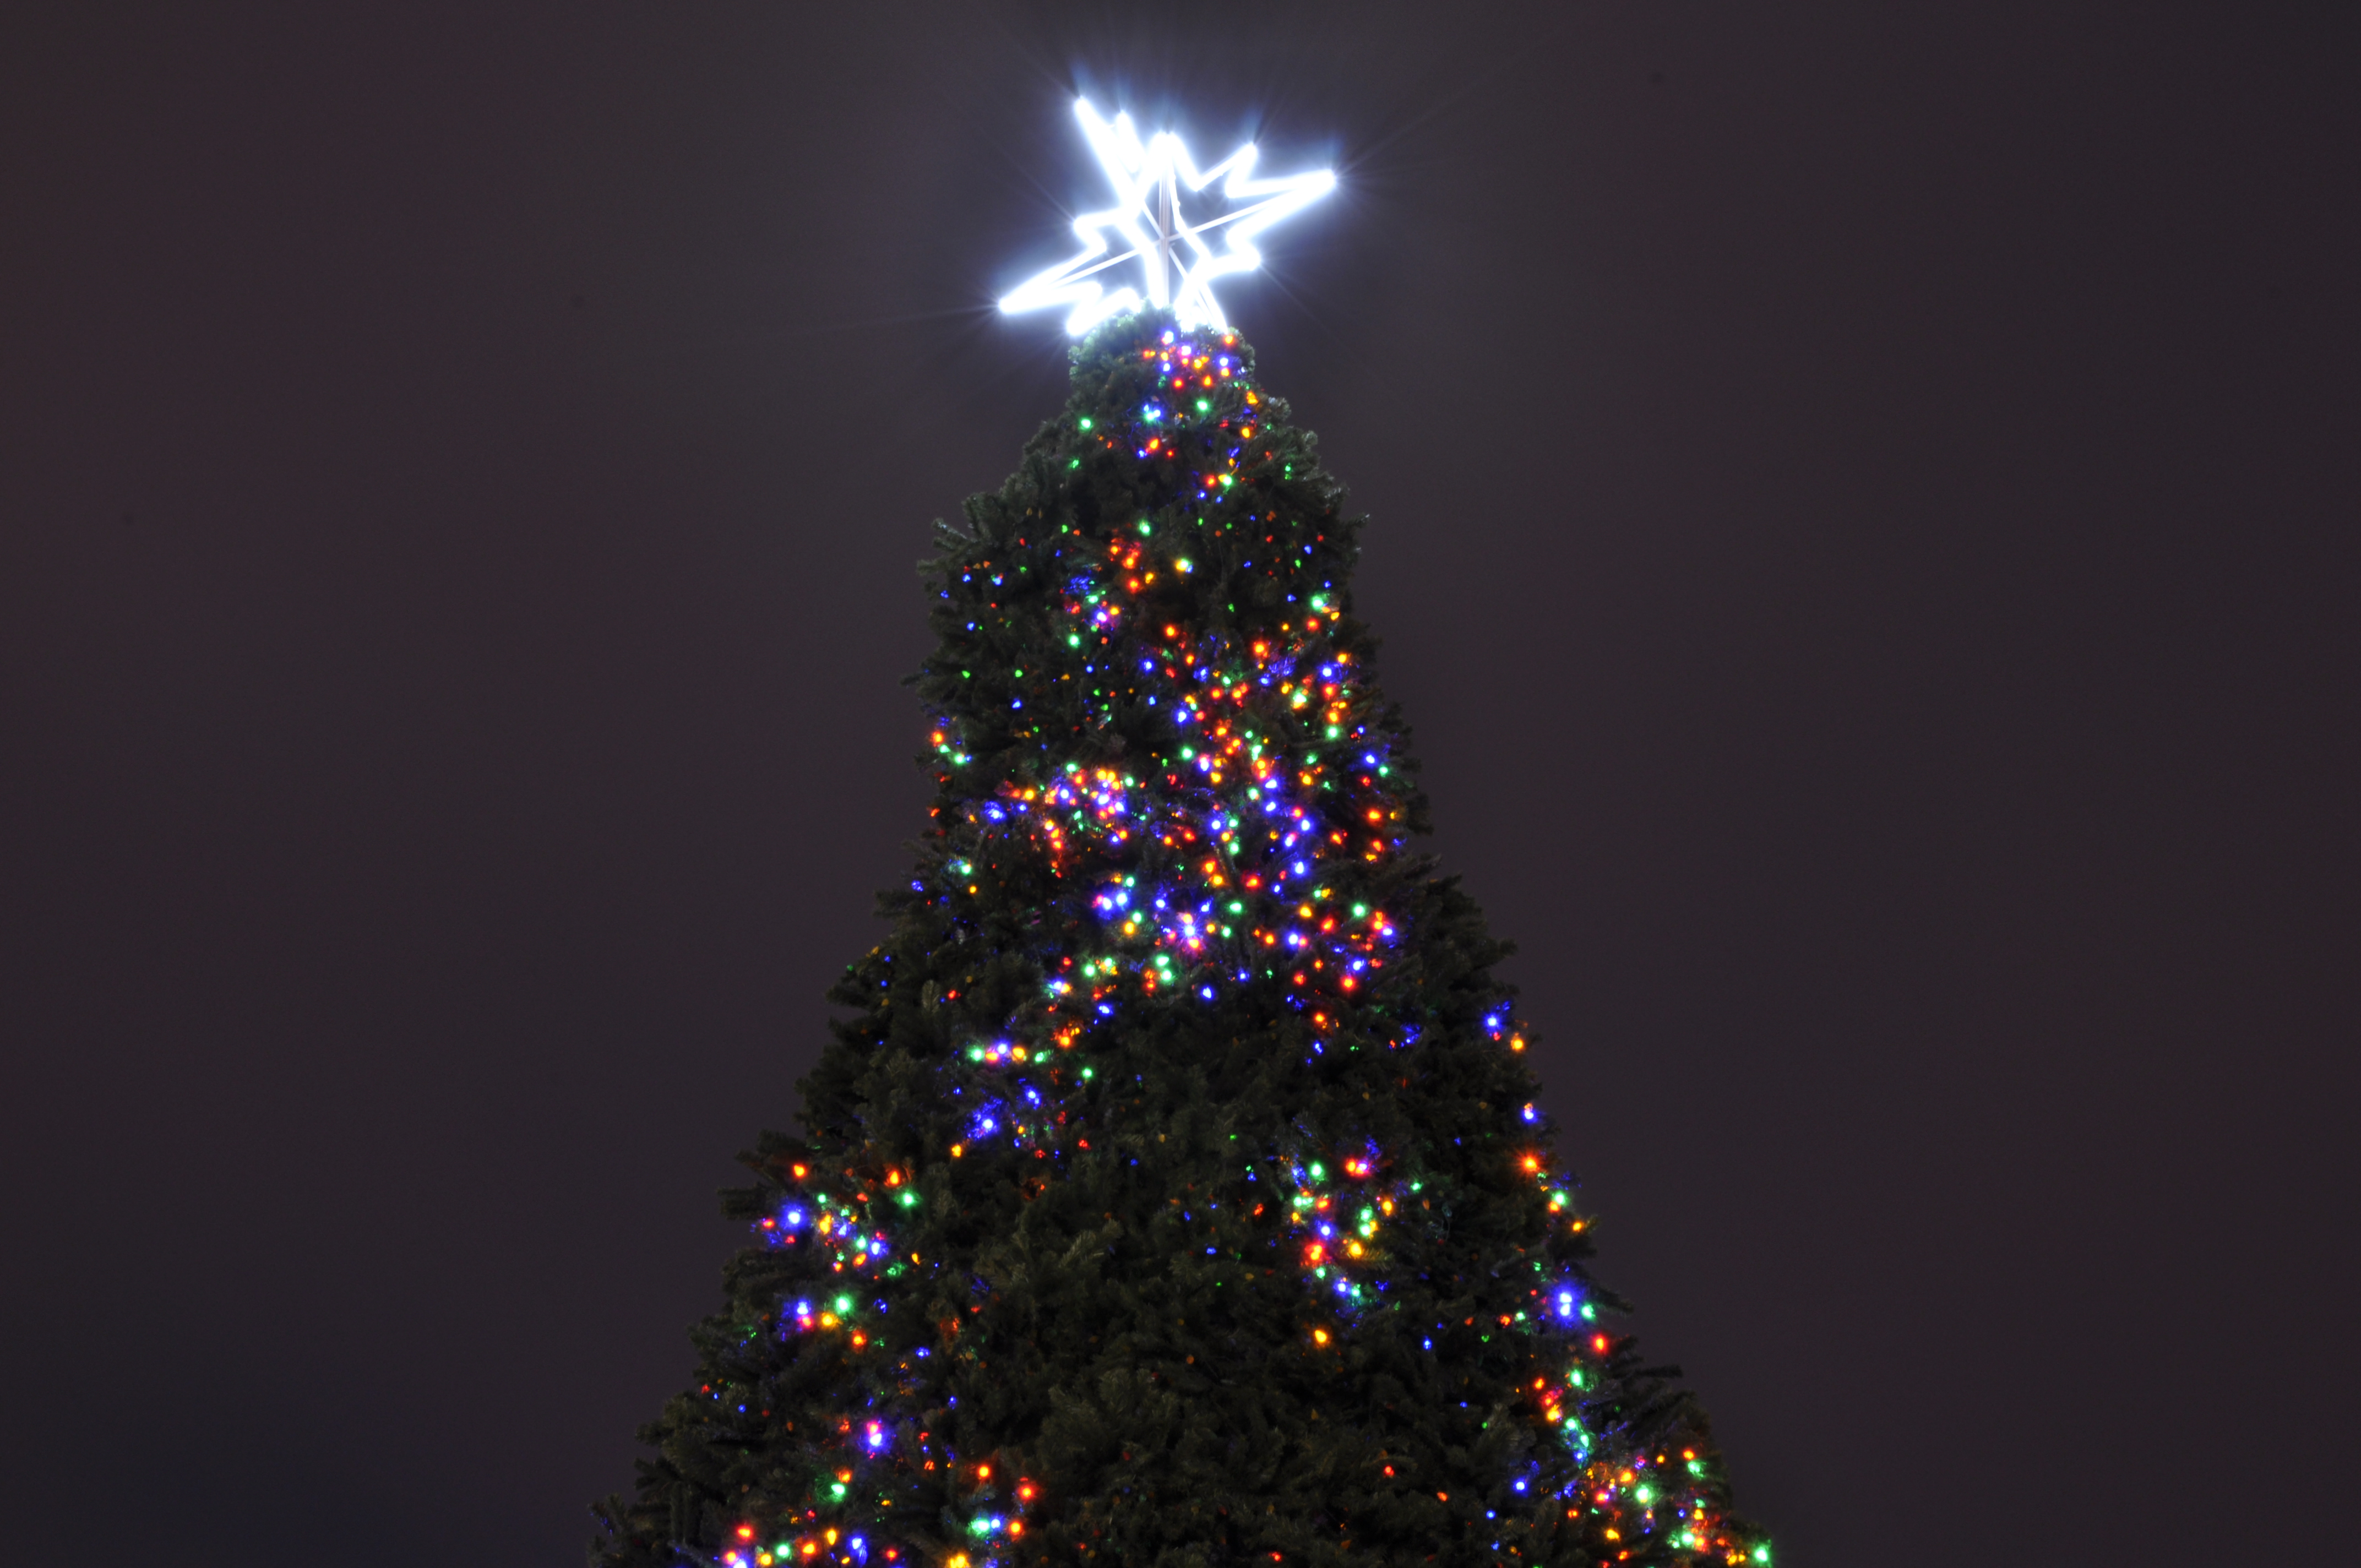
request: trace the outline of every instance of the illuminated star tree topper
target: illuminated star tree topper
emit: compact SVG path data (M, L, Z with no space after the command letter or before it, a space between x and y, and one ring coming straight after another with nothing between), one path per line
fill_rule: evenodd
M1078 337L1111 316L1147 306L1170 309L1182 327L1226 330L1228 323L1210 286L1214 278L1256 269L1262 261L1253 237L1334 188L1334 174L1325 170L1280 178L1255 178L1257 148L1249 142L1210 168L1200 170L1178 135L1166 130L1143 142L1126 114L1105 121L1086 99L1076 100L1076 115L1116 193L1115 205L1079 216L1072 225L1084 248L1073 258L1030 279L998 302L1008 313L1071 303L1066 331ZM1216 181L1232 209L1218 217L1192 223L1180 211L1180 190L1198 196ZM1143 264L1145 291L1127 286L1109 291L1095 275L1136 258ZM1226 227L1225 247L1217 252L1203 236Z

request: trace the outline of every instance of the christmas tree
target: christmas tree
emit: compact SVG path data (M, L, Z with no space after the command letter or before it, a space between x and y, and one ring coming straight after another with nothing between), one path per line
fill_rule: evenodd
M754 1181L724 1200L755 1236L727 1267L727 1308L696 1330L697 1379L648 1429L636 1500L604 1503L594 1563L751 1568L1016 1568L1020 1564L1587 1564L1768 1563L1768 1544L1730 1516L1719 1455L1695 1405L1617 1329L1620 1304L1588 1275L1589 1234L1526 1060L1532 1036L1491 968L1505 953L1468 895L1409 844L1429 826L1403 725L1373 680L1374 643L1349 591L1359 525L1238 336L1147 310L1106 323L1073 350L1071 399L998 493L973 498L925 567L939 642L915 682L929 711L935 799L911 881L883 900L892 934L846 971L831 998L851 1011L803 1088L802 1136L766 1134L744 1158Z

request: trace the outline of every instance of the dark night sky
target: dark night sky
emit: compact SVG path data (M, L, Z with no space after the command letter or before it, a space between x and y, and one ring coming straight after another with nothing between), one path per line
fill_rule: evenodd
M870 907L921 821L918 557L930 520L1001 478L1064 387L1055 319L1000 320L988 300L1064 249L1063 214L1102 196L1066 107L1076 87L1180 120L1202 149L1255 132L1279 170L1334 159L1342 193L1271 236L1272 271L1224 297L1372 523L1358 592L1426 761L1444 853L1508 936L1615 1284L1715 1410L1745 1505L1809 1565L2261 1562L2350 1556L2356 882L2361 116L2345 8L1675 4L1099 10L649 5L15 6L0 35L0 1203L6 1561L379 1565L574 1563L592 1497L628 1480L631 1430L677 1382L731 1237L710 1198L759 1125L788 1124L836 969L877 939Z

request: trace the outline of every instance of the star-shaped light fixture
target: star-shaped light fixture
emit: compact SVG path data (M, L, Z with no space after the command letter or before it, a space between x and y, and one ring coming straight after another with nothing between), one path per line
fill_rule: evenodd
M1255 269L1262 260L1251 238L1334 188L1335 178L1328 170L1279 179L1252 178L1258 150L1250 142L1211 168L1200 171L1177 135L1163 131L1143 144L1126 114L1106 122L1085 98L1075 104L1085 134L1117 193L1115 206L1076 218L1073 227L1085 247L1076 257L1035 277L998 302L1008 313L1072 303L1066 330L1077 337L1110 316L1148 305L1171 308L1183 326L1226 329L1227 323L1208 284L1216 277ZM1180 190L1199 194L1217 180L1232 209L1219 217L1191 224L1179 212ZM1144 264L1146 293L1128 286L1109 292L1094 275L1137 258ZM1226 247L1218 253L1202 236L1227 226Z

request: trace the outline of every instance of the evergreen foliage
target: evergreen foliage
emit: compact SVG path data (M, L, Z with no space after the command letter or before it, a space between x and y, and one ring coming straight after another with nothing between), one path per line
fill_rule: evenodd
M745 1157L755 1182L725 1200L757 1236L727 1267L728 1309L697 1329L697 1380L649 1427L636 1501L607 1500L595 1564L1009 1568L1024 1564L1587 1564L1767 1563L1768 1545L1729 1516L1719 1457L1697 1409L1612 1326L1620 1306L1587 1276L1588 1239L1523 1056L1531 1038L1489 969L1503 954L1469 896L1405 842L1428 826L1402 725L1370 677L1375 645L1350 606L1358 524L1239 340L1145 314L1111 323L1074 349L1072 399L998 493L972 498L926 567L939 644L915 682L932 713L936 799L911 882L883 900L893 930L830 993L852 1012L804 1085L803 1136L766 1134Z

